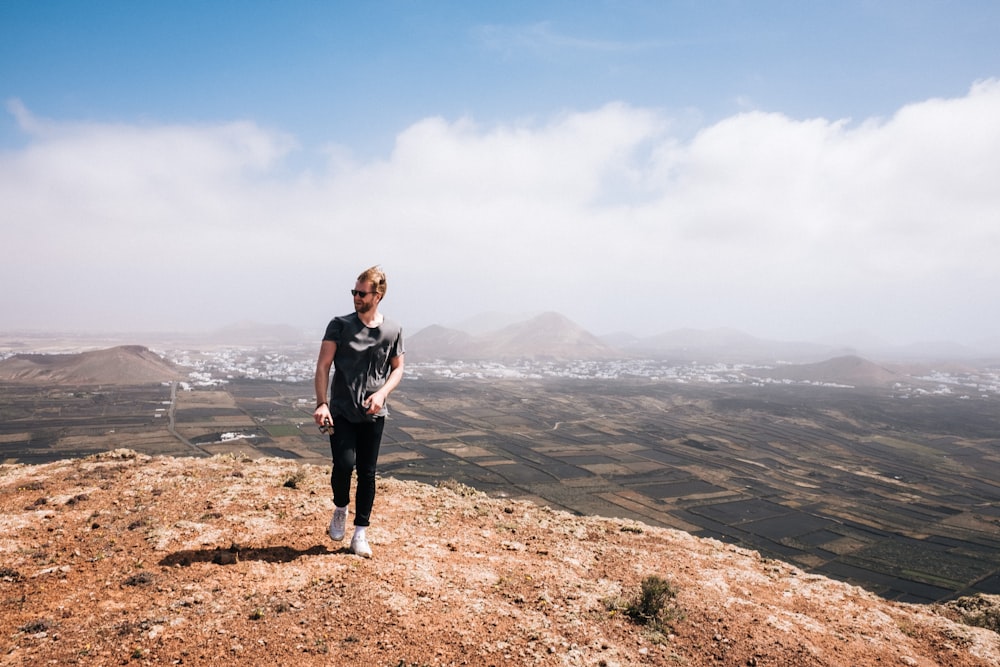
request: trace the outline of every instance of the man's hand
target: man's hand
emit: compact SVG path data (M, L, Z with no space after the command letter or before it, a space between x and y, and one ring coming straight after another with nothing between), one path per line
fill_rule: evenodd
M326 403L321 403L314 411L313 416L315 423L319 426L323 426L324 424L328 424L332 425L333 422L329 407Z
M403 356L397 356L390 359L391 370L386 382L383 387L369 396L364 405L367 409L366 414L371 415L375 415L381 412L384 408L389 395L399 384L402 378L403 372Z
M370 415L376 415L382 410L385 404L386 398L385 394L381 391L377 391L369 396L364 405L367 409L365 414Z

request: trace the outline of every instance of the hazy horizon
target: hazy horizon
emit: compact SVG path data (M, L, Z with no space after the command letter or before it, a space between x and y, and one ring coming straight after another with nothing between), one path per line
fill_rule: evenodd
M383 310L413 333L432 324L451 326L483 312L559 312L597 336L636 328L647 335L679 329L733 329L774 340L816 340L861 331L894 344L945 340L970 345L1000 338L1000 312L993 306L1000 273L1000 48L992 29L1000 23L1000 4L965 2L724 3L637 2L465 4L248 2L241 5L25 3L0 3L0 239L0 331L208 332L246 320L320 331L330 317L353 309L348 291L362 268L381 263L390 279Z
M627 330L587 332L624 351L633 344L631 340L614 341L621 336L646 341L658 347L664 343L654 341L664 338L673 342L667 344L690 346L691 336L704 336L704 344L714 349L728 341L738 349L746 345L748 337L764 344L813 345L817 348L812 354L822 354L819 348L826 347L830 356L849 354L890 355L917 355L909 358L941 361L967 359L979 356L985 359L1000 355L1000 338L993 337L970 341L918 339L898 341L886 339L866 331L839 331L811 338L788 339L763 337L754 332L731 327L700 329L682 326L667 330L647 330L637 327ZM231 323L212 329L157 330L43 329L20 329L0 330L0 344L10 344L21 339L58 339L68 342L98 341L97 347L124 345L158 346L175 344L200 345L232 344L239 345L251 340L281 340L285 343L305 343L320 341L326 322L316 326L297 326L284 323L244 321ZM436 326L488 338L507 326L524 324L543 313L493 313L483 312L461 321L432 323L425 325L404 327L408 338ZM295 331L295 339L290 335L283 336L275 329L284 329L288 335ZM22 340L11 351L27 342Z

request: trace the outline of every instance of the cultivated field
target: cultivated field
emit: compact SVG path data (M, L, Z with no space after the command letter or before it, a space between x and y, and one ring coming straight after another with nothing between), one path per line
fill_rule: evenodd
M522 497L577 513L626 517L738 543L820 574L861 584L888 598L920 602L976 592L1000 593L1000 443L1000 400L993 396L967 400L946 396L895 398L888 393L813 386L698 386L642 380L447 380L412 378L393 397L380 462L383 475L434 483L458 481L491 493ZM0 455L5 461L39 462L124 447L151 454L194 455L233 453L328 462L328 443L311 422L312 384L238 380L210 391L173 391L171 386L92 388L49 390L12 385L0 387Z

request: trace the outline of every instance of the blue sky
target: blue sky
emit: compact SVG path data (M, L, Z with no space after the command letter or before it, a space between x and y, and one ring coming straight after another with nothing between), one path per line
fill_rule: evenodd
M388 150L397 131L427 116L471 116L484 123L598 107L610 101L696 114L706 122L750 108L781 112L796 118L862 119L893 114L901 105L929 97L963 95L973 81L997 76L1000 60L994 37L1000 24L1000 5L994 2L915 2L897 2L443 2L4 2L0 8L4 41L0 47L0 75L5 95L21 98L36 115L58 119L130 122L221 122L243 118L288 131L311 145L334 141L365 153ZM9 116L2 127L6 146L24 139Z
M968 342L1000 336L1000 315L992 313L1000 245L1000 140L994 119L1000 117L1000 3L992 2L192 2L6 2L0 12L0 195L8 204L0 219L11 260L3 264L0 328L210 329L247 318L319 329L328 316L352 307L344 294L362 267L381 262L395 283L383 307L413 328L458 322L480 311L560 311L596 333L731 326L766 337L810 338L863 329L894 342L947 338Z

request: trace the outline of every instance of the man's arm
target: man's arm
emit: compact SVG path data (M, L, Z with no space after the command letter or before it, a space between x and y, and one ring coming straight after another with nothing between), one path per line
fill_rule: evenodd
M326 419L332 421L328 403L328 395L330 384L330 373L337 347L336 342L323 340L317 362L314 380L314 386L317 406L313 414L314 420L318 425L322 425Z
M384 406L390 393L399 385L402 379L404 371L404 354L391 358L389 362L391 370L384 385L370 396L367 414L376 414L380 412Z

